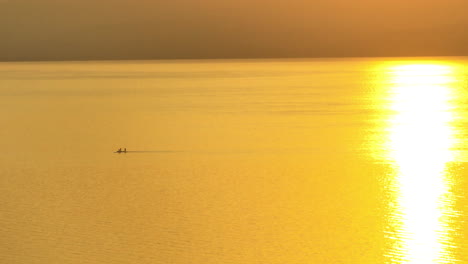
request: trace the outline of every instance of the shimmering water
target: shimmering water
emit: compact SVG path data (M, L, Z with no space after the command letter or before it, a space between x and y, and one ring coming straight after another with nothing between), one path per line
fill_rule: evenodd
M413 263L468 263L467 235L468 195L466 138L468 131L468 58L406 59L248 60L224 61L0 63L0 263L63 263L67 264L100 263L198 263L202 264L237 263L301 264L306 263ZM130 152L118 154L112 152L125 147Z

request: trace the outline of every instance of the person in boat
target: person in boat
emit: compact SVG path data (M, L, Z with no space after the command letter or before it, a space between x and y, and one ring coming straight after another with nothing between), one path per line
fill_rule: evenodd
M119 153L122 152L122 149L120 148L115 152Z
M124 150L125 154L127 151L125 147Z

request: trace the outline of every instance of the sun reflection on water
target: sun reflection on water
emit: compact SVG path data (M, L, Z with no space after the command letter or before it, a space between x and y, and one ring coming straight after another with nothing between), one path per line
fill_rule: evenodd
M410 263L414 264L445 263L453 263L449 246L451 240L449 227L454 200L451 193L451 182L450 175L446 172L447 164L455 159L455 155L452 150L456 144L455 139L453 101L455 90L453 86L455 81L454 73L455 68L449 65L435 64L409 64L405 65L390 66L389 70L391 87L389 108L392 113L388 124L388 136L386 142L386 146L388 158L395 165L396 175L392 180L391 189L393 205L388 228L388 238L394 241L393 247L389 256L391 263Z

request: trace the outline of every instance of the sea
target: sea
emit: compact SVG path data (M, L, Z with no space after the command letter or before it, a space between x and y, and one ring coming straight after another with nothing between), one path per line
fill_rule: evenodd
M130 61L46 62L0 62L0 263L11 264L285 264L468 263L468 141L468 57L414 58L353 58L307 59Z

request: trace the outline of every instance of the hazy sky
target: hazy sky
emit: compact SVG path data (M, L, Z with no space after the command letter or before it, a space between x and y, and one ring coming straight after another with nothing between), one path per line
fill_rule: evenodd
M369 56L464 55L468 55L468 1L464 0L0 0L0 60L73 60L80 59L142 59L288 57Z

